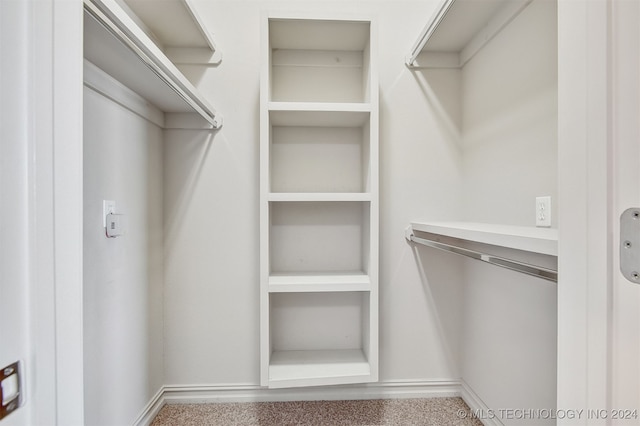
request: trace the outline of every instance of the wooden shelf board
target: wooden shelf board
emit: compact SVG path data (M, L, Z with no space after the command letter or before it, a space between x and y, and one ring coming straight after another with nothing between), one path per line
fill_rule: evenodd
M463 66L485 45L517 16L532 0L442 0L440 7L427 24L421 35L421 40L426 41L416 58L416 62L411 66L426 67L458 68Z
M367 102L296 102L270 101L268 104L269 111L280 111L284 112L288 111L295 112L335 112L346 113L371 112L371 104Z
M85 30L84 51L84 57L92 63L160 109L165 112L192 112L191 107L168 86L153 73L136 55L117 40L95 20L85 14L84 25Z
M152 35L164 47L202 47L215 50L215 45L211 35L202 24L190 1L186 0L164 0L160 2L145 0L120 0L137 16Z
M329 201L362 202L372 201L372 197L370 193L270 193L268 196L268 201L279 202L312 202Z
M516 249L553 256L557 256L558 230L553 228L544 228L465 222L411 222L411 226L414 230L477 242Z
M271 355L269 369L269 388L340 384L371 381L371 367L362 350L358 349L348 349L346 350L320 350L290 351L274 351Z
M328 127L361 127L368 121L371 108L369 103L330 103L298 102L269 102L270 122L272 126Z
M311 273L305 274L293 273L289 274L281 273L274 273L269 276L269 292L273 293L280 292L335 292L358 291L367 291L371 290L371 281L369 276L360 271L351 273L344 272L338 273Z
M450 52L459 52L486 26L497 11L511 0L485 0L481 1L459 0L455 0L431 37L423 50L431 51Z

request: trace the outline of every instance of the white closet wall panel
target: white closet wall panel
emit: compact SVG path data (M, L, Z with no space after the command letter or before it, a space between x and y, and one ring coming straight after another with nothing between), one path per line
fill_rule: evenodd
M556 228L557 172L557 33L556 2L552 0L536 0L529 2L481 2L458 0L439 5L453 5L435 26L431 20L422 35L434 29L422 49L420 42L406 59L417 79L424 77L427 83L416 96L424 95L436 108L438 121L457 142L460 152L460 212L451 216L473 223L485 223L489 227L512 225L535 228L535 197L548 195L552 197L551 224ZM428 264L439 255L432 249L419 247L419 266L426 276L440 276L443 285L459 272L463 285L450 293L458 296L459 305L452 311L460 334L458 358L461 377L473 404L496 410L505 407L554 409L556 402L557 287L549 282L468 259L452 259L445 276L440 265ZM531 419L510 418L501 414L498 420L506 425L531 423ZM536 424L552 423L554 419L535 419ZM419 217L435 217L431 211L425 210ZM556 258L549 258L550 266L555 269ZM522 255L513 251L506 257ZM438 281L430 281L434 290ZM436 310L445 306L437 303ZM436 183L435 179L423 185Z
M532 409L552 409L556 407L557 352L556 347L557 323L557 284L476 261L464 259L463 270L468 279L463 292L463 350L461 357L461 370L463 379L488 407L496 409L504 407L524 407ZM530 425L530 419L511 419L502 417L504 425ZM545 425L555 424L554 419L536 419L536 424Z
M84 356L85 380L85 422L93 425L132 424L163 383L163 277L162 140L162 129L85 86L84 93ZM124 236L106 239L102 213L103 199L116 201L116 213L123 214Z
M547 195L552 197L552 225L556 226L557 180L557 26L555 1L535 0L468 62L461 71L463 123L464 219L469 221L529 226L535 226L535 197ZM464 293L462 377L489 407L555 408L556 401L557 286L553 284L471 260L463 260L466 281ZM527 420L501 419L506 425L528 424ZM536 424L553 424L552 420L540 419Z
M225 385L244 385L256 382L258 375L258 291L253 291L258 279L257 268L257 217L258 203L249 196L257 183L250 178L252 153L244 142L250 141L244 133L248 128L242 125L226 132L211 133L198 131L165 130L164 185L165 242L164 263L165 276L164 313L164 336L165 384L193 385L198 384ZM238 130L245 136L236 140L235 135Z
M463 89L463 137L465 185L465 221L482 222L526 226L535 226L535 197L548 195L552 197L552 225L556 228L557 178L557 35L556 2L551 0L535 0L527 7L462 69L461 82Z

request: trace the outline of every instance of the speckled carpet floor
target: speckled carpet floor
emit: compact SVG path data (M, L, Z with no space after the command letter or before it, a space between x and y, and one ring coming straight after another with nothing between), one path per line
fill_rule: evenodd
M483 426L480 421L472 417L469 408L461 398L444 398L331 401L266 402L252 403L177 404L164 406L150 426L201 426L214 425L235 426L246 425L275 426L311 425L318 426L356 425L365 426L389 425L478 426Z

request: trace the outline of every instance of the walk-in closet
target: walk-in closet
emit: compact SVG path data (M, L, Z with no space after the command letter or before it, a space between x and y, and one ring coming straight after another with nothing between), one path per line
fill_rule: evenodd
M266 404L226 416L254 419L252 425L287 422L281 403L309 402L306 408L286 408L329 424L340 424L333 415L352 403L365 424L432 424L437 416L445 424L524 425L633 424L640 411L640 321L634 234L640 211L640 176L633 165L640 153L636 146L640 59L640 5L624 0L393 0L328 1L250 0L56 0L0 3L2 57L17 56L16 65L0 61L0 70L16 82L13 87L2 81L5 134L27 138L25 146L0 145L9 166L0 173L2 201L23 207L14 213L4 212L1 267L20 287L0 286L0 338L1 390L0 424L137 425L178 424L194 416L230 403ZM4 250L22 235L28 243Z
M261 389L302 387L332 399L332 392L356 392L361 383L379 383L383 389L413 389L413 395L461 395L477 409L505 407L555 408L556 391L556 282L497 266L461 258L416 243L426 238L502 258L557 270L557 232L553 228L557 199L557 35L556 2L477 2L460 0L439 5L429 22L431 3L412 2L391 12L392 5L342 6L340 11L273 8L258 3L242 7L233 3L161 2L152 9L147 1L88 2L85 7L84 213L85 224L85 369L97 378L84 380L88 422L120 421L105 406L144 408L161 388L166 401L193 393L191 386L204 386L213 398L221 385L226 393L250 385L258 398ZM165 3L183 9L184 25L216 36L215 42L198 46L158 35L179 14L161 9ZM112 212L123 235L109 239L103 231L104 200L115 202ZM547 227L536 227L535 200L540 196L551 197ZM127 381L131 397L119 404L118 384ZM212 64L202 60L204 48L219 59ZM121 351L115 371L111 349ZM156 99L163 90L174 99ZM392 30L401 19L405 28Z

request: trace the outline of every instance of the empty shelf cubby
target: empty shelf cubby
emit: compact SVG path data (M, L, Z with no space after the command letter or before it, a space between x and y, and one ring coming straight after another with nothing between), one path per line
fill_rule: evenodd
M358 22L327 20L270 19L269 24L269 55L271 74L270 101L301 102L368 102L370 89L369 40L369 22Z
M369 202L272 202L270 206L270 266L271 274L286 273L342 273L366 272L368 268L369 250Z
M272 192L322 192L326 193L347 192L367 192L370 188L370 167L369 114L364 112L343 113L310 111L284 112L271 112L270 186Z

